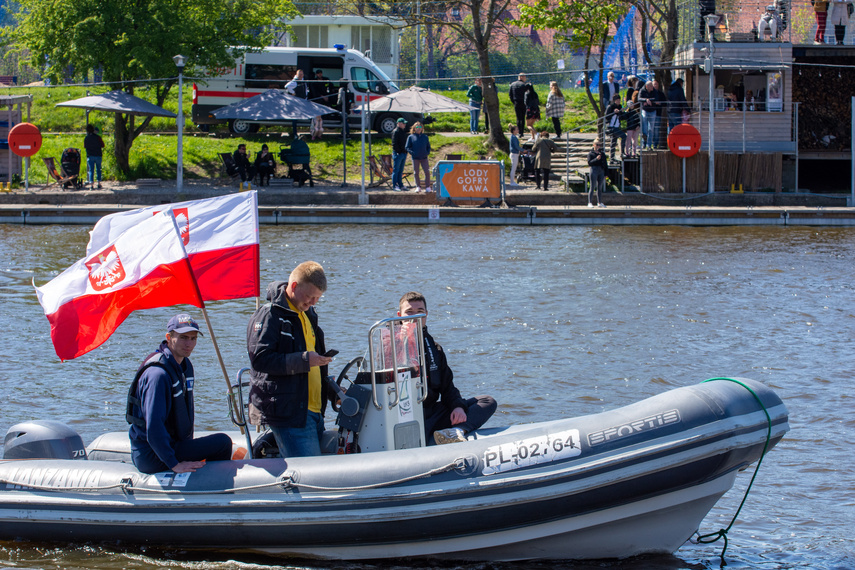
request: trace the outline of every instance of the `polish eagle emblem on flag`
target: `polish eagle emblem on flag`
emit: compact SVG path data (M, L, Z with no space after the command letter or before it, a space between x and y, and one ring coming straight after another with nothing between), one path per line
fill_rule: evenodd
M190 240L189 235L190 227L189 212L189 208L186 207L182 208L174 208L172 211L181 236L182 241L185 247L188 245ZM157 215L161 211L155 211L152 215Z
M119 257L114 245L112 245L89 260L84 263L89 271L89 281L92 287L96 291L103 291L122 281L125 277L125 270Z

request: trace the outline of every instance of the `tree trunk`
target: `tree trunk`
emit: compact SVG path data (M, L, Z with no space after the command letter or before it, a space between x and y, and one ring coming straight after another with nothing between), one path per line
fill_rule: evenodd
M115 113L114 140L114 155L118 170L126 177L130 174L129 157L129 153L133 142L132 131L128 131L127 117L120 113Z
M509 142L505 136L499 111L499 100L495 80L492 76L490 67L489 56L486 46L475 45L478 57L480 73L482 82L485 110L485 114L489 119L489 131L488 140L491 145L506 152L509 150Z

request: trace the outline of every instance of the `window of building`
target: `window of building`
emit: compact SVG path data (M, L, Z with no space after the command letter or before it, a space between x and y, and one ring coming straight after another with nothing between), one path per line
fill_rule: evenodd
M326 48L330 47L328 39L328 26L312 25L296 25L292 27L291 47Z
M392 29L386 26L354 26L351 30L351 45L356 49L367 55L370 59L376 63L392 63Z

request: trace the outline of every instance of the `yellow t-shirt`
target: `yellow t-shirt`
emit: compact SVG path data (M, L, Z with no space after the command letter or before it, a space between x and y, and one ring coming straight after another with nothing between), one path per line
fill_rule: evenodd
M308 410L317 413L321 413L321 372L319 366L314 366L310 368L308 379ZM301 322L308 352L312 352L316 350L316 339L314 331L308 318L304 312L297 311L293 304L288 300L289 307L298 314Z

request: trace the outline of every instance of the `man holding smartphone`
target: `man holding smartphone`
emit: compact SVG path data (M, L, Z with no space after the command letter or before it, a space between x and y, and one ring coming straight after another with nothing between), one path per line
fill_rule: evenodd
M254 425L265 424L271 429L283 458L321 455L320 442L324 429L323 415L327 402L332 395L323 381L334 351L327 353L324 343L324 334L318 323L318 317L313 307L328 287L323 267L316 262L308 261L297 266L292 272L287 283L281 281L270 283L267 289L267 303L255 311L247 326L247 348L251 365L250 420Z

